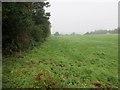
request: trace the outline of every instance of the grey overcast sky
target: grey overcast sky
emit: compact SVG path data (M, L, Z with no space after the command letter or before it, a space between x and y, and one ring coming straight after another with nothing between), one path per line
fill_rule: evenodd
M118 0L49 0L49 1L51 5L52 6L48 9L46 10L49 11L51 14L50 20L51 24L51 32L52 34L56 32L58 32L62 34L69 34L73 32L81 34L83 34L87 32L96 30L101 29L113 29L118 27Z

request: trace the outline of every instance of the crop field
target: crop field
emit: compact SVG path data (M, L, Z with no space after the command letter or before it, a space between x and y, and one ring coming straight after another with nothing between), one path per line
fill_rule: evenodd
M3 80L3 88L117 88L118 86L118 35L66 35L60 36L52 36L47 39L47 41L41 45L28 52L23 55L21 55L21 53L18 54L13 57L3 58L3 76L2 74Z

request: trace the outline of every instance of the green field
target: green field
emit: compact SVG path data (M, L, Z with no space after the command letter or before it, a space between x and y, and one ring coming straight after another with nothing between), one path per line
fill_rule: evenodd
M118 87L118 36L116 35L66 35L62 36L53 36L49 37L47 41L41 45L26 53L25 53L24 57L18 54L15 57L3 58L3 88L16 88L14 87L21 88L46 88L44 87L51 88L81 88L99 88L97 87L104 88L114 88Z

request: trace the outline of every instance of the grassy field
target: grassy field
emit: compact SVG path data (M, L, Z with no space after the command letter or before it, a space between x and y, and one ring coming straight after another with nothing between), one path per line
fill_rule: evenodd
M97 87L104 88L114 88L118 87L118 39L117 35L71 35L65 36L51 36L45 43L38 47L27 53L26 53L24 57L20 56L19 54L14 57L4 58L3 61L3 88L9 88L9 87L13 88L17 87L18 88L43 88L47 87L51 88L61 88L59 87L66 88L99 88Z

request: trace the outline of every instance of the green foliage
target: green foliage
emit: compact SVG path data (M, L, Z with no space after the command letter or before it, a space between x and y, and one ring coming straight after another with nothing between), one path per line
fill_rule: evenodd
M50 22L48 21L50 14L51 13L45 13L44 7L49 7L49 3L41 2L34 3L30 2L3 2L2 5L3 10L2 11L2 16L3 40L3 55L12 54L13 52L17 52L22 50L23 51L31 45L31 42L33 45L33 41L35 44L36 42L40 43L44 41L50 34Z
M85 35L98 34L118 34L119 28L117 28L113 30L97 30L89 32L86 32Z
M2 82L3 88L44 88L48 87L53 88L111 88L117 88L118 86L118 35L65 35L63 36L52 36L48 38L46 42L36 48L34 48L31 52L27 53L24 57L18 58L22 55L18 55L15 57L4 58L3 61L3 84Z
M59 32L55 32L54 35L57 36L59 35Z
M42 31L41 27L35 26L37 27L34 27L32 32L31 33L32 38L33 36L34 41L38 42L41 41L42 43L43 39L43 36L42 38L43 33L43 29Z

